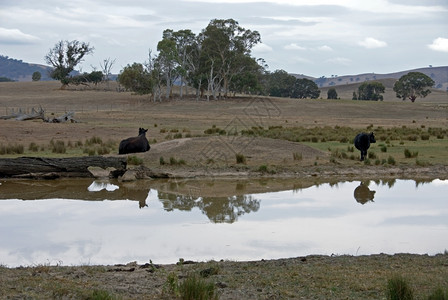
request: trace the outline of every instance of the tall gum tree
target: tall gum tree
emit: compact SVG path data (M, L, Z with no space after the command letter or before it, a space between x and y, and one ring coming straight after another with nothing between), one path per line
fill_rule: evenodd
M420 72L411 72L402 76L394 85L393 89L396 93L396 97L404 100L408 99L415 103L416 98L419 97L423 98L430 94L431 92L429 88L434 86L435 82L428 76Z
M202 37L202 41L203 53L207 67L210 71L209 81L213 79L215 88L223 88L226 97L229 89L229 83L233 77L245 71L246 66L237 63L241 61L240 56L250 56L251 49L258 43L261 42L260 34L256 31L247 30L241 27L238 22L232 19L214 19L209 24L201 33Z

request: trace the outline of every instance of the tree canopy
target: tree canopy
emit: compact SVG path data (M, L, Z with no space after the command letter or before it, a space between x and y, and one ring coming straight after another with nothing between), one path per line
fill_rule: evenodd
M150 74L147 70L142 64L138 63L134 63L133 65L128 65L122 70L118 76L118 82L124 86L125 88L133 91L139 94L150 94L153 90L153 84L152 79Z
M383 95L380 95L385 92L385 88L383 84L379 82L365 82L358 87L358 95L357 99L360 100L372 100L374 101L383 100Z
M423 98L432 92L428 89L436 83L428 76L420 72L411 72L402 76L394 85L393 89L396 94L397 98L400 98L404 100L408 99L415 103L416 98L419 97Z
M303 78L301 79L296 79L294 84L292 93L291 97L294 98L304 99L306 98L317 99L320 95L320 91L316 83L309 79Z
M334 88L330 88L327 93L327 99L338 99L338 95L336 89Z
M238 22L232 19L212 19L206 28L196 35L189 29L175 31L169 28L163 31L162 38L157 45L158 55L153 55L149 51L149 61L144 64L135 63L126 67L120 72L119 81L126 88L138 93L151 93L155 100L161 101L163 95L169 99L172 94L172 88L175 83L180 86L180 97L182 97L184 87L195 87L197 100L207 91L207 98L219 99L233 93L267 94L280 97L309 98L318 98L320 94L318 87L311 79L298 79L283 70L277 70L272 73L268 72L264 59L252 57L251 53L254 46L262 41L259 32L246 29L240 26ZM162 87L166 88L163 92Z
M68 85L70 82L70 74L79 63L83 61L84 56L93 53L94 49L93 47L90 47L89 43L80 42L76 40L72 41L63 41L61 40L53 47L45 57L45 61L53 67L53 70L50 75L53 79L60 80L63 85Z

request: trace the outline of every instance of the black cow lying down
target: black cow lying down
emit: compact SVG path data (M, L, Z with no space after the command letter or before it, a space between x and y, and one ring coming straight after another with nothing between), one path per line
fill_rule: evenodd
M357 149L360 150L361 154L361 159L359 160L363 161L366 157L367 155L367 151L369 148L371 143L375 143L376 142L373 131L369 134L365 133L361 133L356 136L354 140L354 144Z
M145 152L150 150L150 146L145 134L149 130L147 129L139 128L139 135L136 137L131 137L121 141L119 145L119 154L124 154L141 152Z

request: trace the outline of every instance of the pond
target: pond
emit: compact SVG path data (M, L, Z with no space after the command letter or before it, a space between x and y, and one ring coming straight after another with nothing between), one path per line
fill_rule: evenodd
M393 180L329 182L305 181L297 179L157 180L123 183L116 181L95 181L83 179L65 179L48 181L0 180L0 264L11 267L41 264L80 265L111 264L132 262L176 263L180 259L202 261L226 259L240 261L294 257L314 254L333 255L365 255L379 253L413 253L433 255L448 250L448 180L435 180L424 182L412 180Z

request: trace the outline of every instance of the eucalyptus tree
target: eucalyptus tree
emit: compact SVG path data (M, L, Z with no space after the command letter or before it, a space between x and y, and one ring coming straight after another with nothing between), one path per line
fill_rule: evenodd
M117 80L122 85L127 89L139 94L149 94L153 91L152 87L153 85L151 75L148 71L143 64L137 63L133 63L132 65L128 65L121 70Z
M316 83L313 81L309 79L305 78L299 78L294 81L293 89L291 95L292 98L296 98L303 99L307 98L316 99L320 96L320 91Z
M79 63L83 61L84 57L89 54L93 53L94 49L93 47L90 47L89 43L81 42L76 40L70 41L64 41L60 40L62 41L57 42L53 48L49 52L45 57L45 61L49 64L54 68L50 74L51 78L61 81L62 85L61 89L66 86L70 83L69 75Z
M159 63L163 73L166 86L166 98L172 97L172 87L174 82L177 77L178 55L177 56L176 42L172 39L164 37L157 45L157 49L159 52L157 59Z
M396 96L404 100L408 99L414 102L418 96L423 98L432 92L428 89L433 86L435 83L430 77L420 72L411 72L402 76L394 85L393 89L396 93Z
M213 19L201 33L202 39L202 54L205 59L205 63L208 74L208 86L216 99L216 90L223 88L225 96L229 90L229 84L233 77L245 71L247 66L237 63L242 60L242 56L249 56L252 48L261 41L260 34L256 31L247 30L241 27L238 22L232 19Z
M289 74L284 70L277 70L273 72L265 74L267 78L266 83L267 87L266 89L269 95L275 97L291 97L296 79L295 77Z
M373 81L375 82L365 82L358 87L358 100L372 100L374 101L383 100L383 95L380 95L385 92L385 87L382 83Z
M163 32L163 39L169 39L175 41L176 55L177 56L175 59L177 67L176 68L176 74L180 81L180 98L184 97L183 96L183 87L186 82L186 78L189 72L192 72L189 62L195 50L194 46L196 42L196 36L190 29L175 31L168 29Z

